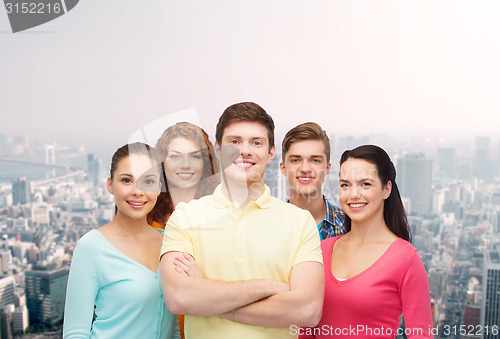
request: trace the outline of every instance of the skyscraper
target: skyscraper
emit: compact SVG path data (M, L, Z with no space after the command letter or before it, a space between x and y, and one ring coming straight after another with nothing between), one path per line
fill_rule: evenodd
M449 175L454 173L456 169L456 161L455 148L438 148L437 153L437 163L439 172L442 176L444 174Z
M26 204L30 202L31 202L31 186L29 181L25 178L22 178L12 181L12 189L13 203L14 205L21 204Z
M10 304L14 304L15 303L14 284L15 281L13 276L7 276L0 278L0 308L2 308Z
M98 184L100 176L100 172L101 164L99 157L98 159L95 154L89 154L91 153L87 154L87 169L88 180L95 186Z
M62 321L63 317L66 292L66 288L69 271L68 267L56 268L54 264L48 266L35 266L32 270L25 273L25 279L27 303L29 314L29 319L30 323L39 323L46 324L50 326Z
M490 177L491 173L490 152L490 138L483 136L481 137L475 137L475 165L474 172L477 177L481 179L485 179Z
M273 160L268 165L265 174L264 179L265 185L269 186L272 196L276 197L281 200L284 200L288 195L286 188L286 178L281 172L280 168L281 154L277 152Z
M403 158L399 159L397 163L397 176L396 180L402 197L410 198L411 211L407 211L413 214L426 215L430 214L432 203L431 199L432 173L432 160L425 158L423 154L408 154Z
M500 261L498 250L487 251L484 260L485 260L483 268L483 286L482 291L483 295L481 309L481 327L484 333L483 339L498 338L498 332L495 336L491 330L496 324L497 330L500 323ZM486 326L488 327L489 331L486 331Z

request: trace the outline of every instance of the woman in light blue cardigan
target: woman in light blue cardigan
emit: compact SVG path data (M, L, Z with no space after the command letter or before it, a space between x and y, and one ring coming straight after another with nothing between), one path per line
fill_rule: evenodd
M112 159L110 175L107 182L107 189L115 198L115 217L109 224L89 232L80 239L75 249L69 275L66 299L63 334L63 338L118 338L122 339L153 338L179 338L177 319L165 306L158 269L159 256L162 240L162 232L150 227L147 222L147 215L155 205L160 189L160 160L155 150L145 144L136 143L123 146L116 151ZM93 321L94 307L96 316Z

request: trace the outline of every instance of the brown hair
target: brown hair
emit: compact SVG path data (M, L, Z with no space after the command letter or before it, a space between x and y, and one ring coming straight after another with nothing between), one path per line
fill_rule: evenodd
M224 130L227 126L234 122L258 122L264 125L267 129L269 142L269 151L274 145L274 122L270 115L261 107L257 104L252 102L244 102L240 103L234 104L225 109L218 122L216 128L216 139L220 146L222 143L222 138Z
M168 153L168 147L171 141L177 138L184 138L194 142L200 149L203 161L203 170L201 178L198 184L198 188L194 198L196 199L212 193L219 182L219 178L216 174L218 173L218 167L215 162L213 147L206 132L201 128L193 124L186 122L179 122L166 129L162 134L157 143L156 148L162 159L165 159ZM171 195L169 191L165 171L164 164L162 161L162 190L153 209L148 215L148 223L156 222L164 226L169 217L175 209Z
M311 140L315 140L322 141L324 146L324 150L326 157L327 163L331 162L330 161L330 141L326 132L326 131L321 128L321 126L316 123L312 122L306 122L295 127L288 131L283 140L282 145L282 159L284 163L285 157L289 149L293 143L300 141Z
M157 151L153 148L147 144L139 142L130 144L126 144L122 146L116 150L112 157L110 171L110 178L113 179L114 177L114 173L116 170L119 162L123 159L133 154L136 155L145 155L149 157L151 161L152 168L159 166L161 162L160 157Z

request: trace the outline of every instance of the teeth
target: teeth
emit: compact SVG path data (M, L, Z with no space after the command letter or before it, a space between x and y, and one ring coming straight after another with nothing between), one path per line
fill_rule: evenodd
M350 204L351 207L358 208L363 206L367 204L363 203L357 203L355 204Z
M303 178L299 177L298 179L304 181L309 181L314 179L309 177L307 178Z
M193 175L190 173L179 173L176 175L183 177L189 177Z
M139 203L131 202L127 202L130 204L136 206L140 206L145 204L145 202Z
M252 163L244 162L238 162L237 165L243 167L249 167L253 165Z

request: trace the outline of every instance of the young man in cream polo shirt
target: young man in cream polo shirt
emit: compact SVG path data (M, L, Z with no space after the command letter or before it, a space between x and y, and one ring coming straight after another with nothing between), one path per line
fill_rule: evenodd
M216 152L223 168L223 182L212 195L177 206L166 226L160 266L162 284L167 305L173 313L186 314L184 330L187 339L207 339L234 338L243 339L270 338L297 338L291 331L290 326L315 326L321 318L324 286L324 274L319 238L315 222L310 213L270 196L269 189L264 183L264 172L275 155L273 119L256 103L239 103L228 107L219 119L216 131Z

